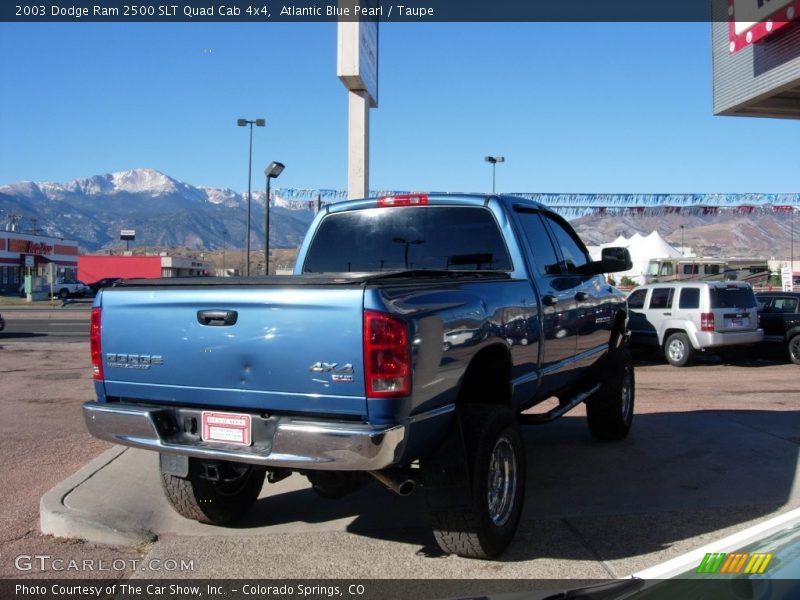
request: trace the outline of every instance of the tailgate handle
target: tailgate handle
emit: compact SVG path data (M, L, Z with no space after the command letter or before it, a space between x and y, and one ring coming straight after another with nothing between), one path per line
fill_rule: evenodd
M210 326L228 326L233 325L237 322L238 314L236 311L228 310L202 310L197 312L197 319L200 324Z

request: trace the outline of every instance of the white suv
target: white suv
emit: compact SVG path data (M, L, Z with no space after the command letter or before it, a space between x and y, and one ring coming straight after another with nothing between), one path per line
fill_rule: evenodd
M751 287L746 282L706 282L693 281L643 285L634 289L628 296L628 304L630 315L631 344L662 347L668 362L674 366L686 366L695 352L735 345L754 344L763 341L763 330L758 328L757 303Z

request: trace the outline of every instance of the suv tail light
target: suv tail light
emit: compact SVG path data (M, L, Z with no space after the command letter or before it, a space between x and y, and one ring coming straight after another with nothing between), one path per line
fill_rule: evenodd
M89 334L91 359L93 370L93 378L96 380L104 380L104 376L102 360L101 339L101 307L92 308L90 320L90 329Z
M364 311L364 358L366 391L367 397L375 398L404 396L409 394L411 389L410 345L407 326L404 321L383 313L372 311Z
M708 332L713 332L715 329L715 324L714 313L701 313L700 317L701 331Z

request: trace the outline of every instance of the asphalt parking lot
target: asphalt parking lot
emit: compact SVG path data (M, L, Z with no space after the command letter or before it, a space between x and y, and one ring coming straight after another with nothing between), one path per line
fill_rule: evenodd
M637 415L629 439L612 445L592 441L581 408L553 424L524 428L529 464L527 497L520 531L510 549L497 561L474 561L440 554L428 529L421 493L401 499L374 484L340 501L320 500L298 474L276 485L266 485L254 510L234 528L220 528L186 521L172 512L160 492L155 454L115 448L91 438L84 429L79 405L93 394L87 347L61 341L33 342L0 337L0 367L5 398L0 408L0 446L4 486L0 491L0 522L10 534L0 539L0 577L71 575L33 570L20 572L14 557L43 551L66 559L111 557L192 563L186 570L156 571L131 568L101 576L267 578L600 578L623 577L799 505L798 450L800 443L800 373L795 365L747 358L730 365L713 358L680 370L655 360L637 364ZM41 521L45 529L67 535L66 540L38 534L37 511L42 495L47 505Z

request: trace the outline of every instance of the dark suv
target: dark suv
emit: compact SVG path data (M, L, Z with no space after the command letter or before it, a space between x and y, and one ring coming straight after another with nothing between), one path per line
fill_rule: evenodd
M759 323L764 331L764 341L770 344L780 344L788 350L788 359L795 364L800 364L800 292L761 292L756 295L758 306Z

